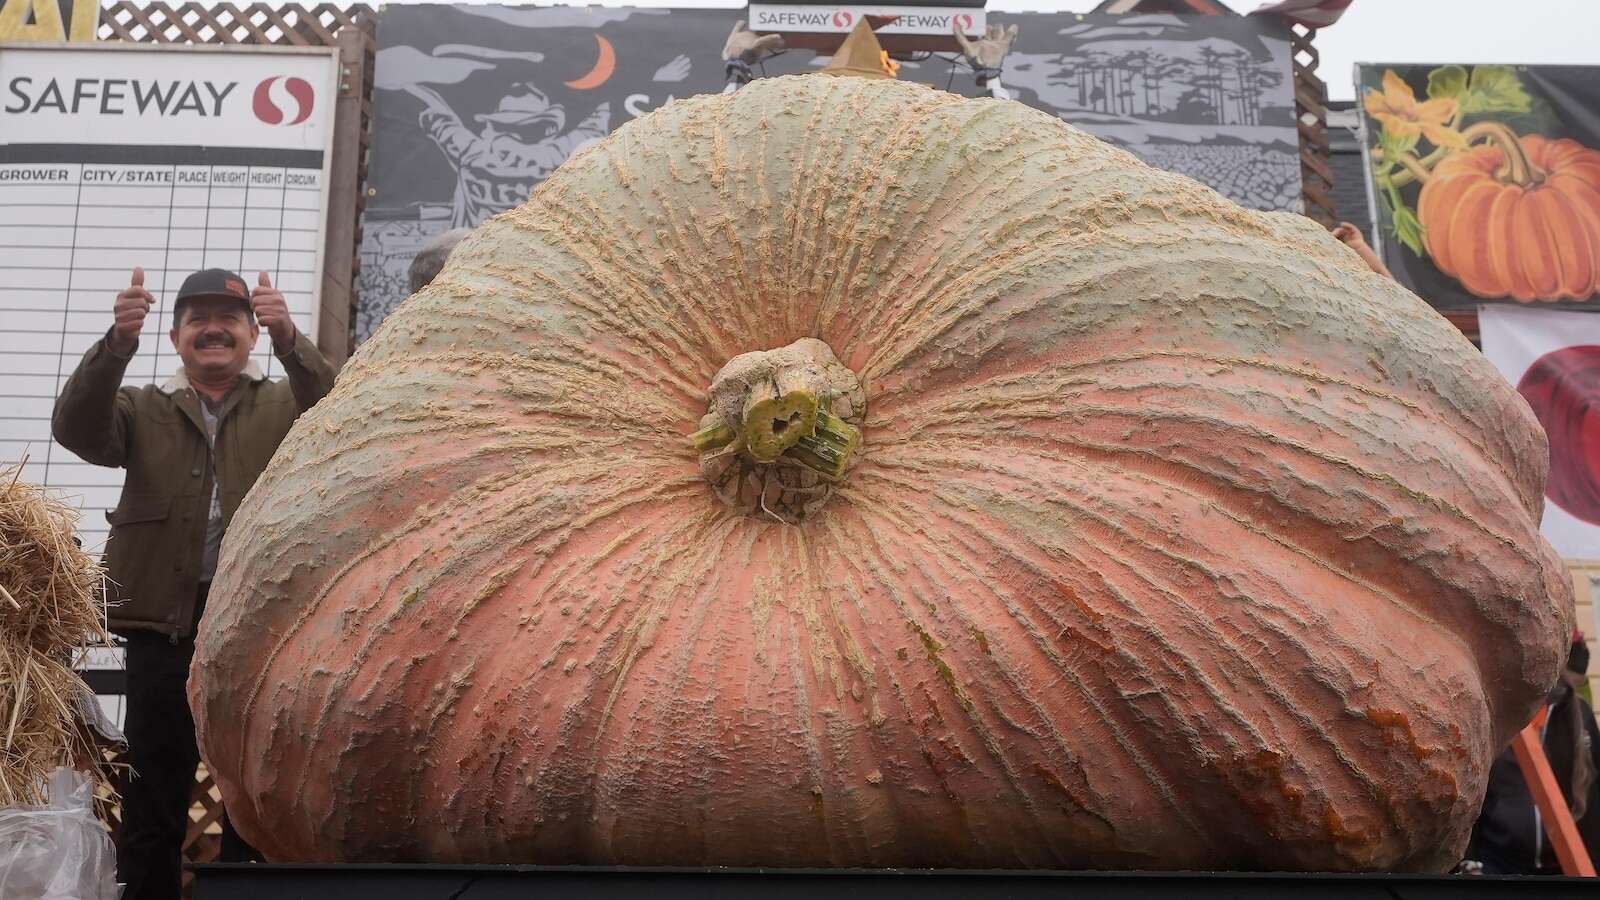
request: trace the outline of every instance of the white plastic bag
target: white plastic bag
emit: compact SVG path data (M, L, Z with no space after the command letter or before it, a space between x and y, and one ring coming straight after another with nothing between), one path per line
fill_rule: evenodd
M117 900L114 850L110 837L94 814L93 784L83 774L61 767L54 772L48 783L48 803L42 807L0 808L0 898L7 900Z

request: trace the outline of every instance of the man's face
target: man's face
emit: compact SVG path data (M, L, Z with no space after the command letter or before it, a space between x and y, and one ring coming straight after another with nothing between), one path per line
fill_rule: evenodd
M238 300L215 298L198 298L185 302L180 320L170 332L170 338L187 371L199 374L207 379L220 380L235 377L243 371L259 334L259 328L244 303Z

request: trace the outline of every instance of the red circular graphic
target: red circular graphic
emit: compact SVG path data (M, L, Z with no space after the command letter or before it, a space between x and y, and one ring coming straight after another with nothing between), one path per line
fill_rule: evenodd
M849 12L845 10L837 10L833 16L833 22L835 26L841 28L847 27L853 22L853 15Z
M1524 373L1517 387L1548 434L1550 449L1550 472L1545 495L1561 509L1585 522L1600 525L1600 346L1584 345L1560 348L1541 357Z
M314 92L310 84L302 78L291 76L273 76L262 80L255 88L252 100L252 110L258 119L268 125L297 125L309 118L314 107ZM271 86L282 78L284 89L296 103L295 117L286 122L284 112L270 96Z
M973 24L973 17L967 14L961 14L956 17L956 21L959 25L962 33L970 32Z

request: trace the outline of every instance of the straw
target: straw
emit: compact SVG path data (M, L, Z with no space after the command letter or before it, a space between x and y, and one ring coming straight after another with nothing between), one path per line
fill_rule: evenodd
M46 780L58 765L90 771L103 792L110 789L101 760L72 707L81 689L71 664L88 646L112 646L104 625L103 573L96 560L73 541L76 513L41 487L20 479L26 457L14 466L0 467L0 620L0 750L0 807L43 804Z

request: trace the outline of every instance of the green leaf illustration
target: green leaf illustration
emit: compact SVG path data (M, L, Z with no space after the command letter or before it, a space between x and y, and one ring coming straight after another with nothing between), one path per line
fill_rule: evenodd
M1405 137L1399 136L1385 128L1379 135L1379 146L1383 153L1383 159L1386 164L1392 164L1397 163L1401 156L1413 150L1418 144L1420 137L1420 132Z
M1423 228L1419 220L1408 206L1401 205L1393 210L1393 223L1396 239L1419 257L1424 255L1423 242Z
M1459 65L1448 65L1433 70L1428 77L1427 92L1429 99L1458 99L1467 91L1469 78L1467 70Z
M1482 65L1475 67L1471 75L1469 88L1461 100L1463 112L1467 114L1496 113L1528 113L1531 108L1531 98L1523 87L1514 67L1501 65Z

